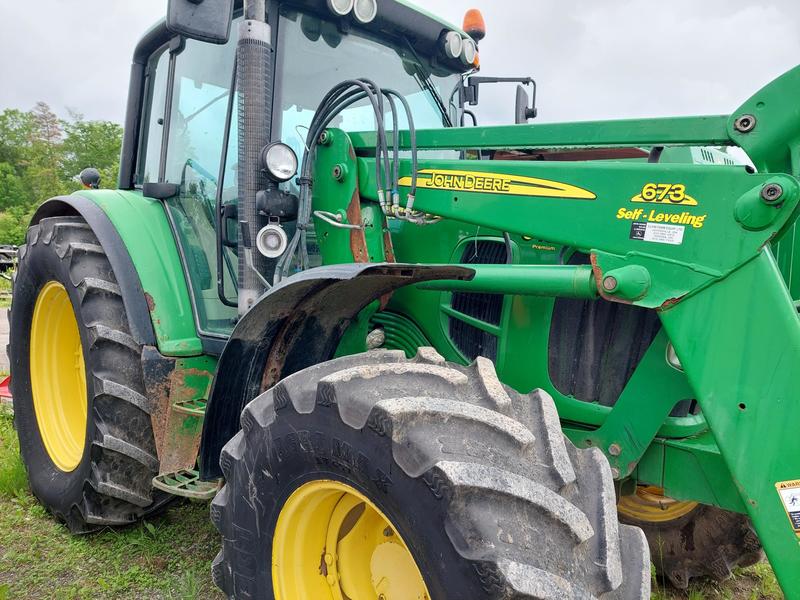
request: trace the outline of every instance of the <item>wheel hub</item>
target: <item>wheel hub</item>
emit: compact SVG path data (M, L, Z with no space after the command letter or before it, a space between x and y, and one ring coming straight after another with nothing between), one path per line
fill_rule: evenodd
M67 291L61 283L50 281L40 291L35 304L31 327L30 346L30 371L33 402L38 427L45 448L51 460L60 471L71 472L79 465L83 455L86 437L88 403L83 352L78 326Z
M307 483L296 490L285 503L279 516L273 541L272 572L275 599L314 598L338 600L372 598L379 600L428 600L430 596L414 559L404 541L381 510L364 495L350 486L334 481L320 480Z
M639 485L634 494L621 497L618 504L618 513L630 518L645 522L663 522L675 520L688 514L698 506L697 502L677 500L664 495L664 490L656 486L649 486Z

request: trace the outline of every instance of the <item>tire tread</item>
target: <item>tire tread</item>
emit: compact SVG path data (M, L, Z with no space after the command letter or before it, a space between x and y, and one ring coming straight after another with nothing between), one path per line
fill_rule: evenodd
M488 598L647 598L650 590L649 553L640 531L617 523L613 481L609 465L598 449L578 450L562 435L552 399L541 390L523 396L500 383L489 360L480 359L467 368L445 362L434 349L422 349L411 361L395 355L388 362L372 353L338 359L291 375L247 405L242 414L244 429L226 444L219 459L227 482L212 504L212 520L223 537L223 548L211 567L215 582L229 597L238 597L235 583L241 560L243 580L252 581L248 550L236 538L242 527L230 498L247 494L231 487L236 482L252 481L253 456L270 454L271 426L291 408L297 416L320 410L354 431L370 431L390 443L395 464L409 477L419 479L446 508L445 530L454 549L472 568ZM502 521L520 526L528 523L541 536L530 543L552 542L552 552L535 552L524 545L525 532L515 530L498 534L494 525Z
M84 351L89 358L85 361L87 380L91 381L94 429L90 434L91 452L91 475L84 481L82 497L65 509L49 508L68 525L73 532L81 533L105 526L127 524L161 509L172 497L152 489L151 480L158 472L158 461L150 418L151 406L146 396L141 370L141 347L131 335L121 291L105 252L90 226L79 216L46 218L29 228L19 262L19 272L27 268L37 246L46 246L66 267L70 279L60 283L76 287L80 301L75 308L79 316L78 321L86 326L89 345ZM9 352L16 351L12 339ZM14 395L22 390L11 390Z

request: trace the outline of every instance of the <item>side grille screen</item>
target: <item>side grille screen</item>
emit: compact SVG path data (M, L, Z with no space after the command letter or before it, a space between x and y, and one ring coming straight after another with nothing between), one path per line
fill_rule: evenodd
M660 330L661 324L655 312L640 307L609 302L593 301L559 298L555 302L549 339L549 372L552 383L562 394L572 396L582 401L598 403L605 406L613 406L647 350ZM589 264L588 255L575 253L568 264Z
M449 334L454 344L468 360L473 360L479 355L494 361L497 356L497 337L481 330L457 318L450 316L449 321ZM504 295L491 294L453 293L451 305L454 310L491 325L500 326ZM479 240L465 245L461 260L461 264L504 264L506 260L506 249L503 243L484 240Z

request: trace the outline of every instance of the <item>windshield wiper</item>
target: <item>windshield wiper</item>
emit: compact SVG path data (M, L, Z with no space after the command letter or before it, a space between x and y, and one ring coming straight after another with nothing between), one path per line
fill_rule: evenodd
M227 97L230 93L229 90L224 90L223 92L202 106L194 112L184 119L184 125L186 124L208 108L220 100Z
M435 102L443 117L446 126L450 128L454 126L449 114L444 100L432 82L430 73L425 70L422 62L419 56L407 37L403 37L416 62L416 79L421 88L429 93Z

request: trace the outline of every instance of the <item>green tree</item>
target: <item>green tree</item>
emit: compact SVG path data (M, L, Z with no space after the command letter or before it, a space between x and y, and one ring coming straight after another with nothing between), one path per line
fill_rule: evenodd
M24 242L28 224L33 215L33 210L22 208L24 207L14 207L6 211L0 212L0 244L20 245Z
M33 201L39 203L51 197L71 191L71 187L62 175L63 147L63 141L64 133L62 123L57 116L45 102L38 102L29 114L32 122L27 159L24 164L23 181Z
M34 122L31 113L13 109L6 109L0 115L0 163L9 163L14 169L19 176L29 158L29 151L33 138Z
M40 102L30 111L7 109L0 112L0 244L18 244L23 242L26 227L35 208L43 201L54 196L70 193L81 188L77 176L84 167L95 167L101 172L101 187L116 188L122 135L122 128L115 123L103 121L87 121L78 113L71 112L66 119L61 120L46 103Z
M39 101L30 113L33 123L33 137L32 141L34 145L40 145L45 158L55 164L59 158L59 152L64 133L63 129L62 122L46 103Z
M0 165L0 211L8 209L12 207L21 207L25 208L31 204L31 199L23 181L17 174L13 166L3 161Z
M72 113L73 120L64 124L65 137L63 144L63 168L67 176L73 176L84 168L93 167L101 171L116 168L120 154L123 128L115 123L104 121L85 121L81 114Z
M78 189L79 186L74 182L66 180L62 177L60 169L49 167L48 165L35 162L26 169L22 179L32 199L33 203L37 205L52 197L67 194Z

